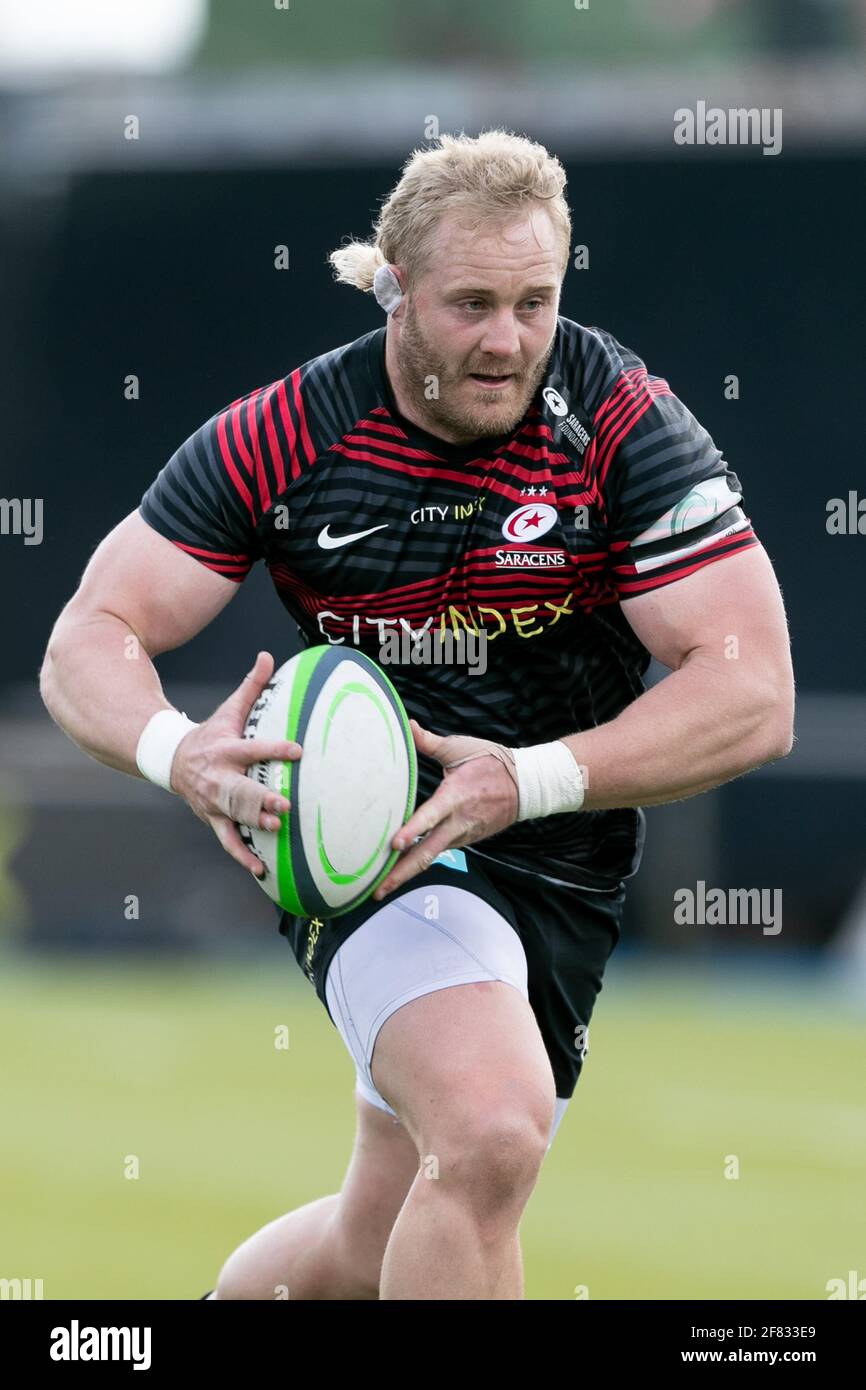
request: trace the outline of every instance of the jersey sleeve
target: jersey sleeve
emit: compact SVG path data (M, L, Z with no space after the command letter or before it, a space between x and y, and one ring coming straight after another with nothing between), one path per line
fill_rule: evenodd
M258 524L316 454L308 433L300 391L300 370L295 370L290 377L251 392L222 409L192 433L167 462L141 499L138 512L151 527L210 569L240 584L262 552Z
M625 598L669 584L711 563L759 544L744 510L741 484L706 430L664 381L640 367L622 373L595 416L595 461L597 485L606 516L609 541L609 577L619 597Z
M174 453L145 492L138 507L142 518L155 530L210 569L240 584L259 555L255 532L256 516L241 449L233 436L231 409L226 409L199 426Z

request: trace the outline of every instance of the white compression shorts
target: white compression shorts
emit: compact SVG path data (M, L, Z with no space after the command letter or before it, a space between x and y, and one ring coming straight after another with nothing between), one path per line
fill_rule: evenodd
M423 995L450 986L480 981L501 980L513 986L528 1000L526 956L519 935L505 918L479 896L455 885L436 885L437 916L434 921L424 914L431 890L428 886L418 887L385 904L352 932L335 953L327 972L325 988L329 1012L356 1066L356 1089L365 1100L392 1115L396 1113L374 1087L370 1066L377 1035L385 1020L403 1005ZM557 1097L547 1149L551 1144L569 1099Z

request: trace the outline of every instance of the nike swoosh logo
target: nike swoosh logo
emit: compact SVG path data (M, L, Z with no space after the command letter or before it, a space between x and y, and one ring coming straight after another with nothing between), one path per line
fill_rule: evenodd
M322 528L317 538L319 546L326 549L337 548L365 537L379 530L387 527L389 523L384 523L359 532L353 533L340 537L334 537L329 534L329 524Z

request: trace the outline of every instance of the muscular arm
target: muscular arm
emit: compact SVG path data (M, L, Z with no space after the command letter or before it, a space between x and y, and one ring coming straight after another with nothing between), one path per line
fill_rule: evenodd
M689 797L723 783L790 751L793 740L794 684L788 635L781 593L764 547L756 546L655 591L622 601L622 609L632 628L653 656L671 669L671 674L638 698L615 719L599 727L562 738L584 770L587 786L584 810L653 805Z
M782 598L767 555L759 545L654 591L623 602L623 612L648 650L672 670L670 675L638 698L613 721L561 739L585 771L585 810L657 804L685 798L709 789L790 751L792 740L794 685ZM431 798L421 805L391 843L405 852L373 896L379 900L422 870L445 848L473 843L510 825L517 815L517 797L512 780L496 757L475 757L449 771ZM456 752L461 758L485 747L484 738L436 735L412 722L417 748L448 766Z
M139 777L135 759L137 740L149 718L160 709L173 708L165 696L151 657L186 643L219 613L238 590L239 585L204 567L147 525L138 512L131 513L101 542L88 564L77 591L61 613L52 632L40 674L40 693L53 719L76 744L101 763Z

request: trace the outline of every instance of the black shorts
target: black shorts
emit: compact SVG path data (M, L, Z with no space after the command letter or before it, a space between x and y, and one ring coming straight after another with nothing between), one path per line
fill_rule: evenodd
M478 895L507 920L520 938L527 962L528 995L552 1068L558 1097L571 1098L588 1049L587 1032L596 997L601 989L604 967L619 938L625 898L625 883L605 892L560 885L474 853L471 847L448 852L452 860L462 861L466 868L457 869L438 861L380 901L369 900L344 915L329 919L300 917L281 911L279 931L286 937L301 968L331 1017L325 987L328 969L336 951L352 933L381 908L412 889L450 884Z

